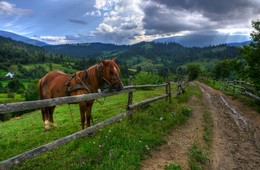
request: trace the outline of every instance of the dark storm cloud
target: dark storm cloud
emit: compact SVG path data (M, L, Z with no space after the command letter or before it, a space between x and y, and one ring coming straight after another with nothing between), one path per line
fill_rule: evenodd
M68 19L69 22L83 25L87 25L88 23L86 21L74 19Z
M234 24L238 25L247 23L253 19L255 19L254 17L260 13L260 3L256 0L191 0L149 0L143 9L144 11L144 19L143 17L144 29L146 30L146 34L152 34L159 33L157 34L168 33L177 33L181 31L199 31L223 28L226 26Z
M180 9L184 9L196 11L201 11L207 16L212 16L214 20L214 16L218 18L217 16L220 15L231 14L236 15L237 12L242 12L245 10L253 10L253 11L258 13L260 12L260 8L259 3L255 0L151 0L153 1L159 3L157 4L162 4L170 8ZM239 16L235 16L237 17L243 17L243 15Z

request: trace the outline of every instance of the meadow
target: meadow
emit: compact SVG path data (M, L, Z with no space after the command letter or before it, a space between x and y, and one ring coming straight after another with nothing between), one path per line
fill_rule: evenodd
M77 139L52 151L47 152L41 155L12 168L13 169L139 169L141 160L153 149L164 142L163 138L171 128L175 128L184 123L188 118L189 114L183 112L187 110L185 103L191 95L198 95L200 92L198 88L192 86L188 86L184 93L177 100L174 96L172 104L161 100L142 107L134 111L132 118L128 117L120 122L101 129L88 139L84 138ZM80 129L80 122L78 105L63 105L57 107L54 114L54 119L58 127L49 131L44 131L40 111L38 110L24 115L18 118L14 118L8 121L0 123L0 161L2 161L16 155L76 132ZM106 102L102 105L95 102L92 113L95 123L97 123L125 111L127 100L127 94L122 94L98 100ZM158 88L134 92L134 103L142 100L160 95L165 92L165 88Z

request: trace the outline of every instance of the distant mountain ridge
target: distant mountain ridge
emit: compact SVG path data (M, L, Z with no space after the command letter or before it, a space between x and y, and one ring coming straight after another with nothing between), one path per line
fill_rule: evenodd
M19 41L29 44L42 47L43 46L48 45L48 44L37 40L31 39L27 37L22 36L17 34L5 31L0 30L0 36L7 38L11 38L13 40Z
M64 54L76 57L85 58L92 58L99 57L112 56L113 58L113 54L117 54L122 52L126 50L129 46L125 45L106 44L104 43L80 43L78 44L72 44L56 45L52 45L44 46L43 48L48 51L57 54Z
M231 36L223 35L217 35L199 34L191 34L193 35L180 36L176 36L163 38L159 38L152 41L158 43L169 43L174 42L182 45L186 47L205 47L215 45L227 44L229 46L237 46L249 45L251 41L247 41L237 42L233 40L242 38L236 35Z
M249 44L253 41L244 41L246 42L234 43L227 43L228 46L243 47L241 46L245 45L251 45Z

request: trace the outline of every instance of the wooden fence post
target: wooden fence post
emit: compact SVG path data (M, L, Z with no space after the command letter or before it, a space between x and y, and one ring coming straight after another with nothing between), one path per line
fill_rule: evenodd
M236 81L235 79L233 82L233 93L235 93Z
M169 103L172 103L172 99L171 86L171 82L168 77L167 80L168 86L167 84L168 88L168 91Z
M165 98L167 102L169 97L169 95L168 97L169 91L168 79L168 75L165 79L166 84L165 88L166 86L166 92L165 92L167 95L167 97Z
M132 108L131 110L130 105L134 104L133 103L133 93L131 90L128 94L128 100L127 109L126 110L130 112L130 118L132 118ZM130 86L133 85L132 81L133 79L131 75L129 78L129 84Z
M178 78L177 83L177 90L176 97L178 97L180 93L180 78Z

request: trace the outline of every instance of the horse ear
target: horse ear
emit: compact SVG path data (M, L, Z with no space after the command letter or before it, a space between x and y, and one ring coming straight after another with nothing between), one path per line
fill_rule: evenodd
M100 63L104 64L105 66L107 63L107 61L103 59L100 59Z
M115 56L112 60L112 61L117 62L116 59L116 58Z

